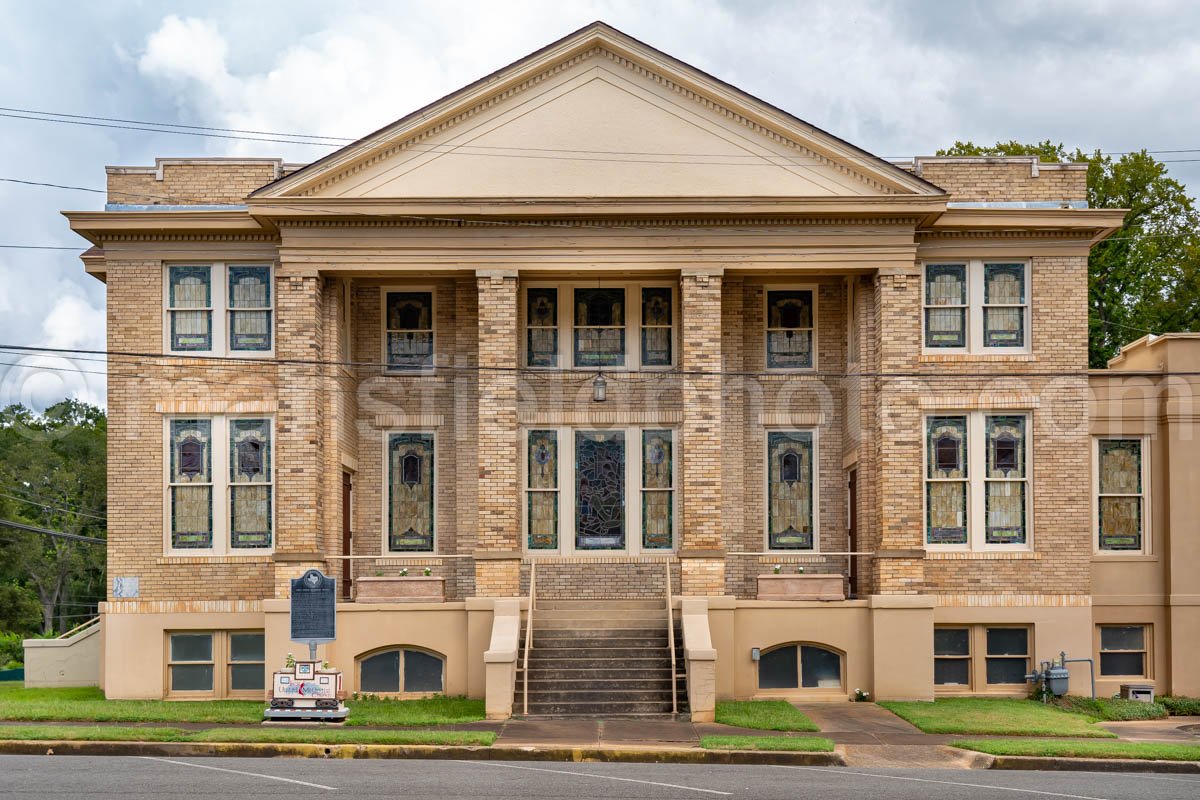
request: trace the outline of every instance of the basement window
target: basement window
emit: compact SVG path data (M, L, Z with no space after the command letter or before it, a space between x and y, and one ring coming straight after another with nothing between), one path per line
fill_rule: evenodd
M229 698L262 699L265 688L265 638L262 630L236 631L177 631L167 633L167 697L180 699L199 698Z
M398 648L376 653L361 660L359 668L359 691L363 693L380 694L430 694L443 692L444 660L438 656L419 650L407 648Z
M1148 626L1140 625L1103 625L1099 627L1100 649L1100 673L1103 676L1147 678L1147 632Z
M842 685L842 656L836 652L820 646L803 644L789 644L763 652L758 663L758 687L763 690L786 689L839 689Z

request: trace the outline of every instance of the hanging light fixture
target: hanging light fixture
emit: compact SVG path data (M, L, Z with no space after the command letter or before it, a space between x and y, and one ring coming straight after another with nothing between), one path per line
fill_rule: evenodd
M606 399L606 380L600 372L598 372L593 382L593 398L594 402L604 402Z

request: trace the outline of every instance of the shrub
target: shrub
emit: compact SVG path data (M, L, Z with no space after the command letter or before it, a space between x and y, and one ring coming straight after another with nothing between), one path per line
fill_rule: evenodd
M20 634L16 632L0 632L0 664L5 664L9 662L18 662L22 661L24 656L23 641L24 637Z
M1053 704L1065 710L1088 715L1100 720L1111 721L1119 721L1157 719L1167 717L1167 709L1157 703L1146 703L1138 701L1113 698L1088 698L1068 695L1054 699Z
M1157 698L1157 702L1161 703L1166 709L1170 715L1177 716L1181 716L1200 715L1200 698L1180 696L1163 696Z

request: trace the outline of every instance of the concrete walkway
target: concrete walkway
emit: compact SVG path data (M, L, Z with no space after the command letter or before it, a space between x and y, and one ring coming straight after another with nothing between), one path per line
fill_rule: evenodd
M1123 740L1131 741L1166 742L1200 744L1200 716L1175 716L1167 719L1100 723L1100 727L1115 733Z

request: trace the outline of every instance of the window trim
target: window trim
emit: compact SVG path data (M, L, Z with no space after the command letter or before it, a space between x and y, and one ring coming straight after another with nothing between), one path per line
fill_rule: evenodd
M1035 470L1034 447L1034 414L1032 410L989 409L969 410L926 410L921 417L921 493L923 548L932 551L958 552L981 551L1008 552L1028 552L1034 550L1034 480ZM928 430L929 419L936 417L965 417L967 422L967 542L963 544L941 544L928 542L928 499L926 487L930 482L940 480L928 478L929 451ZM1025 477L1021 479L990 479L986 477L986 418L998 416L1024 417L1025 421ZM989 481L1023 482L1025 487L1025 542L1016 544L986 544L986 488ZM956 482L962 479L943 479Z
M997 356L1030 354L1032 350L1032 258L974 258L922 260L920 290L920 342L922 355L946 355ZM985 304L985 266L991 264L1023 264L1024 286L1023 322L1024 344L1019 347L984 346L984 309L990 307L1019 307L1015 304ZM965 265L966 293L966 306L930 306L927 302L926 273L930 266ZM927 345L926 332L926 311L930 308L961 308L965 309L966 345L962 347L935 347Z
M820 320L819 315L820 307L819 293L820 283L773 283L762 285L762 327L763 363L766 373L809 373L817 371L819 367L819 342ZM769 294L774 291L809 291L812 296L812 317L811 340L812 362L809 367L769 367L768 347L769 335L772 329L769 325Z
M1150 479L1151 437L1144 434L1135 435L1095 435L1091 437L1092 507L1092 533L1093 555L1100 558L1120 559L1121 557L1153 555L1151 485ZM1141 442L1141 518L1142 522L1141 537L1141 547L1136 550L1123 550L1103 549L1100 544L1100 520L1099 509L1102 496L1099 489L1099 456L1100 442L1107 440L1137 440ZM1136 496L1128 495L1105 494L1104 496Z
M212 557L249 558L273 555L278 539L277 514L278 503L277 488L277 435L275 415L271 413L207 414L176 414L163 414L162 421L163 495L163 553L165 557L180 558ZM173 420L201 419L209 421L212 441L211 460L212 479L208 484L211 488L212 546L208 548L173 548L172 543L172 495L171 454L171 424ZM229 477L232 462L229 422L238 419L267 420L270 433L270 481L258 484L236 484ZM271 487L271 546L262 548L233 548L231 543L232 531L232 486L263 485Z
M1153 643L1153 631L1154 627L1152 623L1127 622L1106 622L1095 624L1094 643L1098 680L1117 680L1138 679L1150 681L1154 680ZM1102 629L1107 627L1117 628L1140 627L1143 631L1143 646L1141 650L1103 650ZM1107 674L1102 671L1102 654L1107 653L1141 653L1143 658L1143 674L1138 675L1116 674Z
M533 371L580 370L611 372L666 371L677 369L680 365L681 327L681 298L677 279L622 281L617 280L565 281L532 280L518 282L518 356L520 369ZM621 288L624 292L625 299L624 318L625 364L617 366L575 366L574 340L575 332L574 293L576 289L598 289ZM553 288L557 291L558 366L528 366L528 289ZM672 299L671 349L671 363L667 365L642 365L641 339L643 314L641 290L646 288L668 288ZM631 308L630 297L635 297L635 303Z
M417 699L445 695L447 682L447 657L443 654L426 648L413 645L387 645L360 654L354 658L354 684L357 692L398 699ZM405 689L404 678L406 651L416 651L441 661L441 690L432 692L410 692ZM391 692L365 691L362 686L362 667L364 662L372 658L395 651L399 652L398 667L398 678L399 692Z
M546 425L527 424L519 426L520 514L520 528L522 536L522 554L529 556L553 556L601 559L614 556L671 556L679 551L681 536L681 461L680 426L676 424L661 424L640 423L631 425L608 424ZM622 431L625 435L625 547L621 549L575 549L575 463L576 435L577 431ZM534 430L556 430L559 451L558 480L558 547L554 549L529 549L528 495L530 491L528 472L528 434ZM643 491L642 456L642 433L649 430L670 430L672 434L672 535L672 548L644 548L642 529L642 499ZM637 458L630 458L630 451L636 447Z
M441 537L438 530L439 521L441 517L440 485L442 462L442 446L436 428L431 426L413 427L387 427L381 431L381 462L382 466L380 546L381 558L426 557L441 554ZM390 473L389 442L391 435L404 433L430 435L433 439L434 460L433 471L433 510L432 533L433 545L430 551L393 551L389 549L390 522L389 503Z
M267 656L265 630L260 628L214 629L210 628L190 629L173 629L163 630L164 651L163 656L163 698L167 700L234 699L262 700L266 698L271 679L266 667ZM176 691L171 688L171 666L209 663L213 668L213 684L211 690L200 690ZM212 643L211 660L202 662L198 661L178 662L172 660L171 640L173 635L209 635ZM235 662L231 661L232 649L231 637L235 634L258 634L264 636L264 662ZM263 689L259 691L233 690L230 667L234 664L259 664L263 666Z
M380 361L382 374L392 376L431 375L435 373L439 363L439 348L440 332L438 319L439 301L439 294L437 286L433 284L388 284L379 287L380 319ZM432 345L431 362L429 366L415 367L394 366L388 363L388 354L387 341L389 330L387 326L387 298L389 293L412 293L415 292L429 292L431 296L431 327Z
M761 662L754 662L754 697L766 697L773 698L804 695L809 696L847 695L847 653L841 649L825 643L806 640L796 640L761 648L760 657L787 647L796 647L797 686L793 688L762 688L759 670ZM821 649L837 655L839 659L839 687L803 687L803 647L811 647Z
M994 684L987 681L987 658L1018 658L1022 656L989 656L987 652L987 631L993 629L1024 629L1027 633L1026 675L1036 661L1036 625L1024 623L990 622L940 622L935 624L935 629L968 629L969 665L969 681L966 686L955 684L934 684L934 691L937 696L973 695L1024 696L1028 694L1028 684ZM962 660L962 656L937 656L931 650L931 658L935 661L940 658Z
M251 259L242 260L208 261L162 261L162 345L164 354L184 356L231 356L239 358L269 359L275 357L277 337L277 291L276 280L278 269L276 262ZM177 350L172 347L171 326L171 315L174 309L170 304L170 271L176 267L208 267L210 271L210 281L211 347L207 350ZM267 267L270 277L270 306L262 309L234 309L229 307L228 288L228 271L230 267ZM265 310L269 314L271 347L265 350L232 349L229 344L231 312Z
M794 555L817 554L821 552L821 477L821 451L819 426L767 426L762 429L760 436L760 462L763 466L762 490L763 494L762 510L763 514L762 531L762 547L764 552ZM813 547L809 549L771 549L770 544L770 501L769 436L771 432L800 433L808 433L812 434L813 460L812 520L813 536Z

